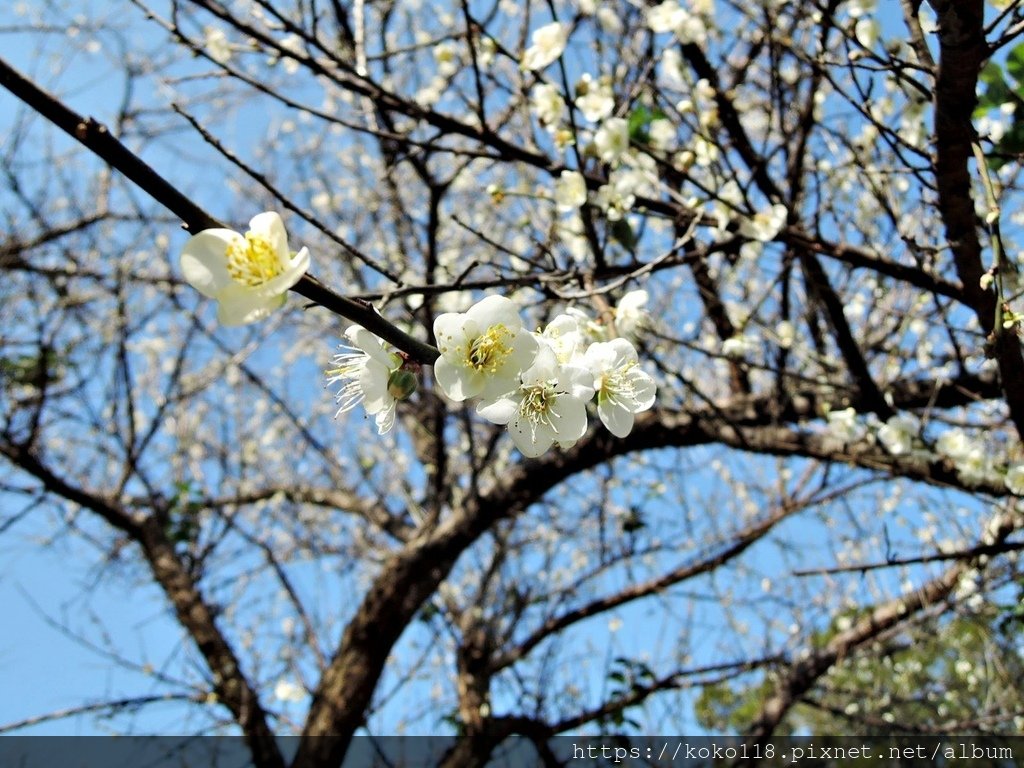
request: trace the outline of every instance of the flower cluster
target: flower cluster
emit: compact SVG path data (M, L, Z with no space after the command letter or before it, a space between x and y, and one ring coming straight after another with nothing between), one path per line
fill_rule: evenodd
M515 303L497 294L485 298L465 312L439 314L433 327L440 354L434 365L437 385L450 400L460 402L479 397L478 413L493 423L507 426L517 448L528 457L537 457L556 444L569 449L587 430L586 403L595 399L599 419L616 436L625 437L633 427L635 414L653 407L656 387L652 378L639 367L637 353L629 338L648 322L645 291L627 293L613 313L620 338L605 339L605 329L578 310L558 316L542 331L531 332L524 328ZM260 320L285 303L285 293L300 280L310 266L307 248L292 254L280 215L271 211L254 216L245 235L226 229L206 229L187 240L180 259L185 279L202 294L218 301L218 319L226 325L239 325ZM418 366L386 348L377 336L357 324L346 331L347 342L326 372L328 385L339 384L337 416L362 404L367 414L373 416L380 435L392 430L397 404L416 390ZM570 208L587 196L582 176L569 172L563 175L560 196Z
M591 329L582 325L579 313L558 315L542 332L528 332L523 326L515 304L503 296L488 296L465 313L445 313L435 320L434 331L441 354L435 365L435 378L443 393L458 403L479 396L478 413L492 423L507 426L515 446L527 457L538 457L557 443L562 450L573 446L587 430L586 403L596 398L598 417L615 436L624 437L632 430L636 413L649 409L654 404L656 386L652 378L639 367L635 347L624 338L586 343Z

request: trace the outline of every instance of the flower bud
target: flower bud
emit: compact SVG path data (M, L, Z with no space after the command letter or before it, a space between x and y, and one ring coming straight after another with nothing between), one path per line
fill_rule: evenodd
M397 400L402 400L406 399L414 393L418 386L418 382L416 374L412 371L401 368L392 372L389 377L387 386L387 390L390 395Z

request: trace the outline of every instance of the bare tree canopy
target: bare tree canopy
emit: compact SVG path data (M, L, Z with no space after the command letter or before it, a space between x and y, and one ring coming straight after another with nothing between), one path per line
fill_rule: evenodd
M8 550L76 543L69 565L129 595L156 587L181 639L169 653L152 654L99 630L80 636L108 663L134 672L137 687L70 701L60 712L32 712L0 729L11 733L66 717L98 717L129 733L139 711L176 702L189 732L242 734L259 768L338 766L357 734L448 734L457 738L446 765L480 765L513 735L541 742L558 734L734 732L755 744L799 730L829 733L1020 733L1024 727L1021 635L1024 394L1021 159L1024 146L1024 11L1018 1L552 0L545 2L409 0L53 0L13 3L0 12L1 153L0 530ZM282 755L279 734L302 736L295 757Z

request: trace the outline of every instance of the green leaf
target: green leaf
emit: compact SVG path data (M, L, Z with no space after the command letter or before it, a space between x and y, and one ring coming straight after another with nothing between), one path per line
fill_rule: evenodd
M1007 72L1016 80L1019 85L1024 83L1024 44L1021 44L1011 50L1008 54L1006 64Z

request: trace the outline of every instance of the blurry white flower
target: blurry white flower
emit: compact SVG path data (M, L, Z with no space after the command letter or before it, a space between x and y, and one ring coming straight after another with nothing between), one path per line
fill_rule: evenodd
M1024 495L1024 464L1018 463L1009 468L1005 477L1004 482L1007 489L1014 495Z
M965 457L970 454L974 447L974 443L963 430L956 428L952 428L943 433L936 442L936 449L938 453L948 458L954 459L959 459Z
M903 455L909 453L913 445L913 441L919 431L919 424L915 418L906 414L892 416L884 425L879 428L877 435L879 440L889 453L893 455Z
M211 26L207 26L204 30L204 46L208 55L216 62L222 64L226 63L230 60L232 53L226 34L221 29Z
M617 34L623 31L623 23L618 13L612 8L608 6L603 6L597 12L597 19L603 31L609 34Z
M627 336L635 334L638 330L649 322L649 314L646 307L649 299L648 291L644 290L634 290L623 295L614 310L616 329L620 335Z
M651 31L657 33L674 32L677 27L683 23L688 14L679 4L676 0L667 0L660 4L647 9L647 25Z
M628 124L625 119L615 117L604 120L594 137L594 146L601 161L613 165L617 164L621 156L629 147L629 135Z
M722 344L722 354L727 357L734 358L741 358L745 356L756 349L756 343L754 339L745 335L739 334L725 340Z
M654 380L639 367L636 350L630 342L620 337L607 342L593 343L583 355L583 364L593 374L598 403L598 414L605 427L617 437L626 437L632 429L636 413L650 409L655 402L656 386Z
M566 106L560 90L554 84L541 83L534 86L531 91L531 107L540 122L546 126L552 126L557 124L561 118Z
M517 308L511 300L503 296L493 295L485 298L464 313L446 313L436 317L433 328L441 355L434 365L435 379L442 390L450 399L459 402L478 395L488 400L510 391L518 386L520 372L529 367L537 350L537 342L523 327Z
M232 230L218 228L203 230L185 242L180 261L185 280L203 295L218 301L218 320L225 325L242 325L262 319L284 304L287 291L299 281L309 268L310 257L306 247L294 254L288 249L287 236L281 217L274 211L252 217L249 229L244 236Z
M830 411L827 416L828 428L831 433L845 444L857 442L865 436L867 430L864 424L859 422L857 412L853 407L840 410Z
M507 425L513 441L522 454L529 458L540 456L557 441L560 447L569 448L585 434L587 426L585 402L593 397L592 375L583 368L559 365L554 351L542 344L537 352L533 365L523 372L518 386L512 391L478 408L478 413L494 424Z
M614 109L614 95L610 79L604 78L594 81L590 74L583 74L576 86L576 93L575 104L589 122L597 122L611 114Z
M304 43L301 37L295 34L290 34L281 40L279 44L281 48L298 56L305 54ZM286 53L283 57L284 60L283 67L286 73L290 75L296 73L300 67L300 63L297 58L290 57Z
M276 684L274 690L274 697L280 701L293 702L302 702L306 697L306 692L302 687L291 681L286 679L281 679Z
M537 70L542 69L556 60L563 52L567 42L569 29L566 25L556 22L539 28L532 33L531 40L531 45L524 53L522 61L522 68L526 70Z
M779 346L784 349L788 349L792 347L796 337L796 328L792 322L788 321L780 321L775 330Z
M571 211L585 205L587 198L587 190L585 178L577 171L566 170L561 172L559 178L555 183L554 195L557 208L564 212Z
M744 236L760 242L768 242L774 239L785 224L787 216L786 206L782 204L775 204L766 210L759 211L753 218L744 218L741 222L739 231Z
M670 120L662 118L652 120L648 127L648 135L650 146L655 150L661 152L671 151L674 147L676 140L676 129Z

